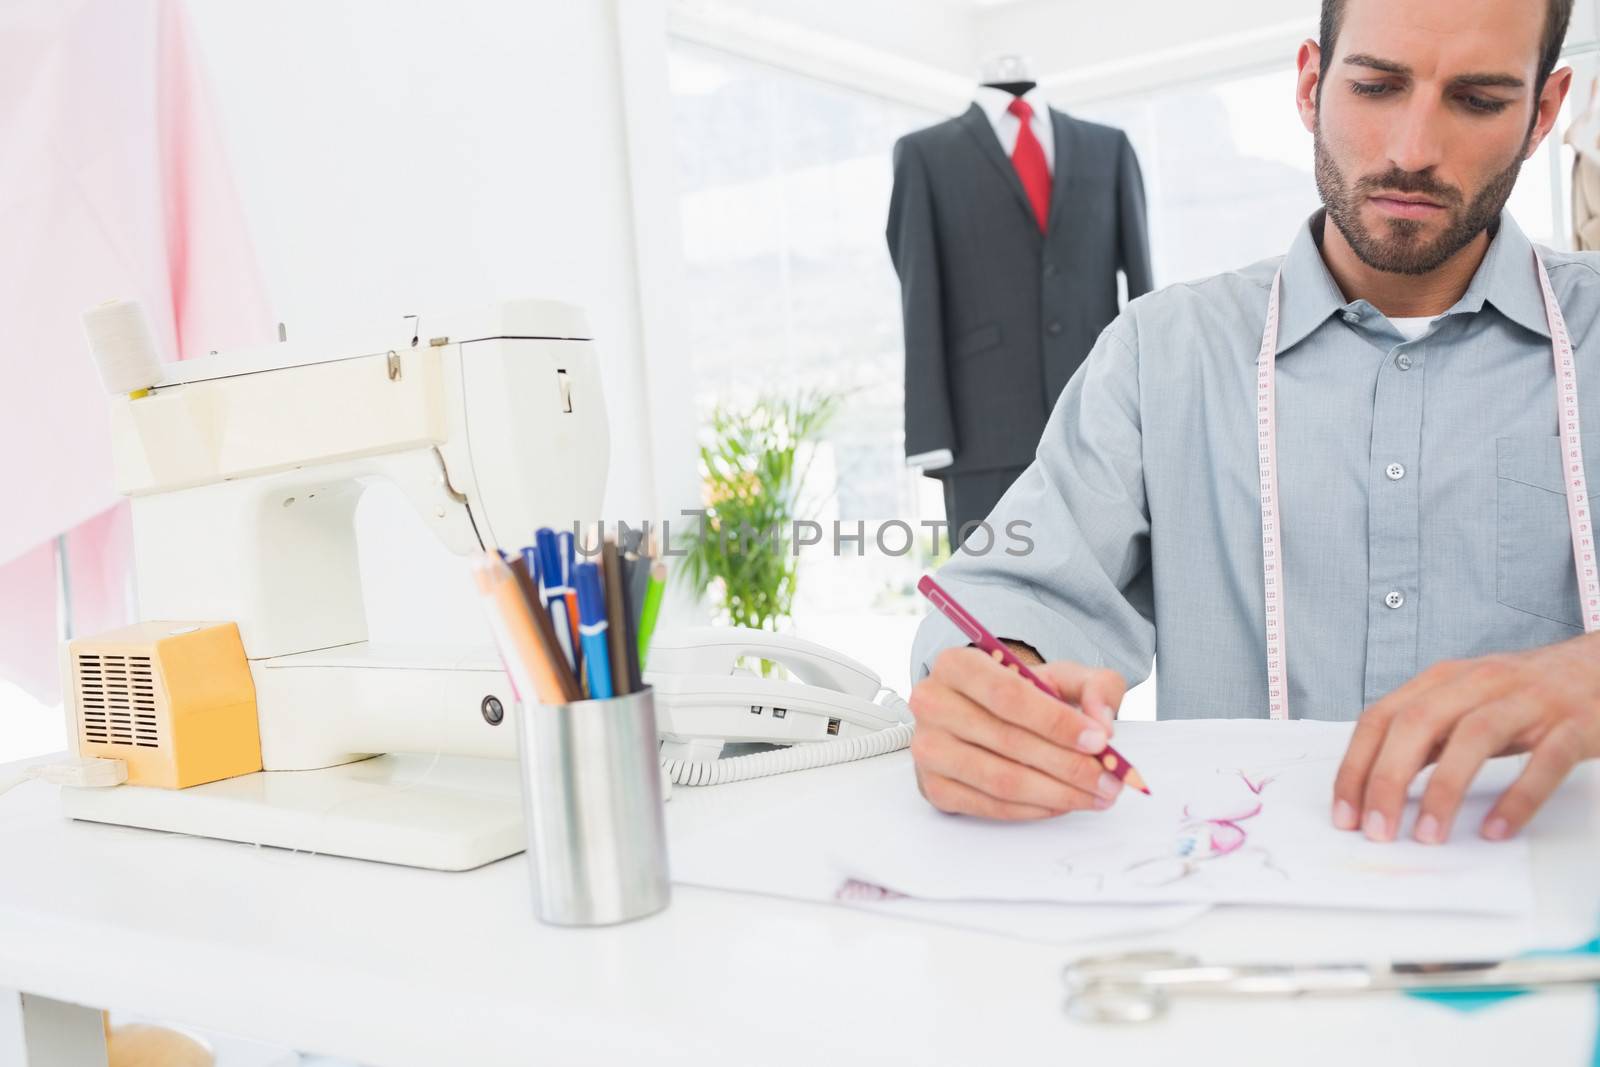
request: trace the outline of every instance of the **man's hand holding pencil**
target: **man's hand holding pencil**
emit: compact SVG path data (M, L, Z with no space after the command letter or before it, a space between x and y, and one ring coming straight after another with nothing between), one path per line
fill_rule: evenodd
M1125 683L1114 671L1092 669L1068 662L1045 663L1032 669L1055 687L1061 698L1056 700L976 647L950 648L938 657L929 676L913 687L909 702L917 723L911 747L919 788L928 801L941 811L1007 820L1042 819L1073 811L1109 809L1123 789L1123 781L1104 769L1097 756L1106 750L1113 729L1114 713L1124 695Z
M1113 804L1125 784L1150 792L1140 774L1109 744L1116 712L1127 688L1124 679L1113 671L1064 662L1044 664L1027 648L1029 663L1020 656L1017 647L999 641L930 576L923 576L917 587L972 643L970 647L949 649L938 657L929 676L914 686L909 703L918 724L911 746L920 790L941 811L1010 820L1046 818L1078 810L1105 810Z

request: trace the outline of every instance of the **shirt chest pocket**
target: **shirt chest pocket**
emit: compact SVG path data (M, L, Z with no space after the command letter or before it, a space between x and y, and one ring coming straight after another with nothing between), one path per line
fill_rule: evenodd
M1565 487L1565 464L1559 437L1497 438L1497 598L1501 604L1582 630L1582 619ZM1582 441L1589 487L1596 485L1596 459L1600 454L1600 434L1583 434Z

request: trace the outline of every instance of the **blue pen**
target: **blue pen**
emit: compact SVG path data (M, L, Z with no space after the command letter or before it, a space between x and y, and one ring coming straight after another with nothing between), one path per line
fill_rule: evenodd
M583 642L578 640L578 581L573 573L573 530L556 530L555 535L555 559L562 570L562 584L566 586L566 615L573 630L573 645L581 646Z
M588 665L589 696L593 699L609 699L613 694L608 649L607 621L598 565L587 562L575 565L575 577L581 624L580 631Z
M540 562L547 598L551 596L551 591L562 585L564 576L559 561L559 555L555 532L546 526L535 531L535 546Z
M536 591L542 578L543 573L537 551L534 547L530 546L520 549L520 556L526 565L530 578L535 584ZM529 605L531 609L537 605Z
M572 530L562 530L556 532L556 541L564 580L570 585L574 585L575 545L574 536Z
M568 617L567 596L570 589L560 563L560 555L555 532L548 528L541 528L535 532L535 546L539 562L539 572L547 610L558 639L576 675L581 677L581 649Z
M562 584L568 589L568 616L572 640L575 648L581 648L581 642L579 638L580 614L576 603L574 565L575 567L575 545L573 531L563 530L556 533L557 561L561 569ZM582 673L580 661L577 672L581 677Z

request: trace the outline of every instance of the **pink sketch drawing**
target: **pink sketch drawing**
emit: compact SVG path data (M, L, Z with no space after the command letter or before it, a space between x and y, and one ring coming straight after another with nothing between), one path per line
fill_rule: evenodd
M1160 866L1170 871L1172 875L1154 884L1166 884L1193 875L1201 864L1233 854L1245 847L1249 833L1241 824L1261 814L1264 808L1260 795L1275 779L1270 776L1253 779L1242 770L1236 773L1254 799L1240 811L1222 815L1196 816L1186 803L1172 854L1139 861L1128 868L1130 873L1145 867ZM1268 868L1273 869L1269 855L1262 850Z
M843 902L870 902L905 899L906 895L884 887L853 879L848 879L835 890L834 899Z
M1103 887L1107 877L1145 887L1165 886L1196 875L1206 864L1231 856L1250 855L1264 868L1286 878L1288 874L1273 864L1271 854L1264 848L1248 846L1249 834L1246 824L1264 811L1263 793L1275 780L1275 776L1253 776L1243 770L1232 772L1248 791L1248 797L1214 807L1206 813L1196 812L1194 803L1187 803L1182 807L1176 834L1154 854L1140 854L1137 845L1131 850L1134 858L1119 869L1093 874L1082 861L1090 857L1077 857L1066 864L1073 873L1090 875ZM1118 856L1127 857L1130 851L1118 848Z

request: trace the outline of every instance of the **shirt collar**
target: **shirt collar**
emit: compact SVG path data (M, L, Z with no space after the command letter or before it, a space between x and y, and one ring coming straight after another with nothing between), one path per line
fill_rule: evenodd
M1506 318L1547 339L1551 336L1541 287L1535 265L1533 245L1508 212L1502 212L1498 224L1498 230L1467 290L1447 314L1479 312L1486 303L1492 304Z
M1446 314L1478 313L1488 302L1508 319L1544 337L1550 337L1540 284L1535 270L1533 245L1507 211L1501 213L1495 234L1474 277L1460 300ZM1278 349L1280 355L1303 340L1336 313L1368 304L1364 301L1347 301L1322 258L1318 237L1325 222L1325 210L1318 209L1300 229L1281 267L1283 271Z
M1008 114L1007 110L1015 96L1006 90L987 85L980 85L976 91L974 100L983 110L992 124L998 125L1002 117ZM1040 89L1037 85L1021 96L1031 106L1035 118L1042 122L1047 119L1049 105Z
M1277 352L1280 356L1307 337L1330 317L1344 308L1347 302L1322 257L1317 237L1324 223L1325 211L1319 209L1300 229L1282 265L1279 328Z

